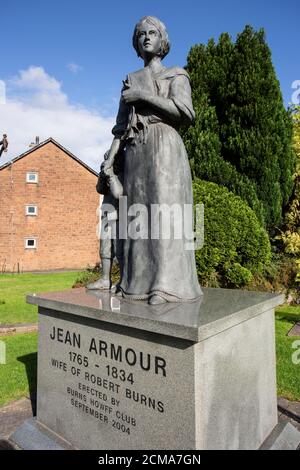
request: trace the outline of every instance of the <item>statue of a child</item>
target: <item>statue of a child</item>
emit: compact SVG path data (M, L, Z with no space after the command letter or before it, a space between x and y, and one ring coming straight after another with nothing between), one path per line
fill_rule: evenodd
M120 271L120 276L122 279L123 261L123 244L119 237L119 198L122 194L123 190L122 185L123 170L124 164L124 155L120 152L116 158L113 166L109 171L104 171L105 162L108 158L108 151L104 156L104 161L101 165L100 171L96 188L98 193L103 195L101 210L100 254L102 269L102 277L95 282L87 285L87 288L91 290L108 290L112 288L111 273L114 258L117 258Z

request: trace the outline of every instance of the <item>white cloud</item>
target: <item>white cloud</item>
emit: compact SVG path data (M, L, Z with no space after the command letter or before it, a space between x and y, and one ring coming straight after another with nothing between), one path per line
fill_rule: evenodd
M73 73L75 74L81 71L82 70L82 66L79 65L73 62L67 64L67 68Z
M18 87L22 89L37 90L47 91L53 93L61 93L61 83L56 80L55 78L48 75L42 67L31 66L26 70L21 70L18 76L14 77L10 82L14 84Z
M39 136L41 141L51 136L90 166L98 171L104 153L110 146L112 139L111 129L114 125L115 117L104 117L98 112L88 109L84 106L74 105L70 103L67 96L62 90L62 84L53 77L47 74L43 68L30 66L27 70L21 71L18 75L8 82L6 104L0 104L0 119L1 125L0 134L8 133L9 147L7 154L3 154L0 161L0 165L27 150L30 143L35 140L35 136Z
M5 104L6 100L6 86L4 81L0 80L0 104Z

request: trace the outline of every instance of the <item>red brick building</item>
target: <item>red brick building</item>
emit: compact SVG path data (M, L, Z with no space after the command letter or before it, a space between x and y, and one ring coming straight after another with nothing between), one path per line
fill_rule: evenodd
M49 139L36 145L10 162L0 166L0 272L6 272L65 269L77 269L95 265L99 260L99 243L97 235L99 196L96 191L97 173L85 164L53 139Z

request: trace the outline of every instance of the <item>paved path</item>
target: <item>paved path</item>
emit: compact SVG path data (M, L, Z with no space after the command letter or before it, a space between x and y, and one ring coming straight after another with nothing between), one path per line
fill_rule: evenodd
M282 420L289 420L300 432L300 402L293 402L286 399L282 397L278 397L278 406L279 418L282 418Z
M36 323L20 323L16 324L0 324L0 336L5 336L9 335L25 333L34 332L38 330L38 324Z

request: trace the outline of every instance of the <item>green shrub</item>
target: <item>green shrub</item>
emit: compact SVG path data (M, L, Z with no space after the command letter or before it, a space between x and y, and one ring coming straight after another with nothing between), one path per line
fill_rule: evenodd
M93 267L88 266L85 270L85 271L80 272L73 285L72 288L84 287L88 284L94 282L99 279L100 276L101 278L101 271L100 267L96 265L97 266Z
M272 258L270 264L260 273L255 273L248 286L250 290L254 290L274 292L281 292L285 294L286 298L289 303L299 303L300 295L300 291L296 276L298 271L297 260L290 256L284 253L275 253L272 254Z
M230 283L235 286L246 285L252 280L253 276L250 270L242 266L238 263L233 263L233 265L226 270L226 272L227 278Z
M259 272L270 262L271 254L270 242L267 233L261 226L253 210L239 197L230 192L225 188L212 183L196 179L193 184L194 194L194 204L204 204L204 246L196 252L197 271L201 285L232 287L240 287L248 284L252 278L252 274Z
M102 277L102 268L96 265L95 267L87 267L86 270L80 273L73 286L73 288L84 287L88 286L87 285L96 281L100 278ZM111 272L111 280L113 284L117 284L119 281L120 275L119 268L117 263L113 263L112 269Z

